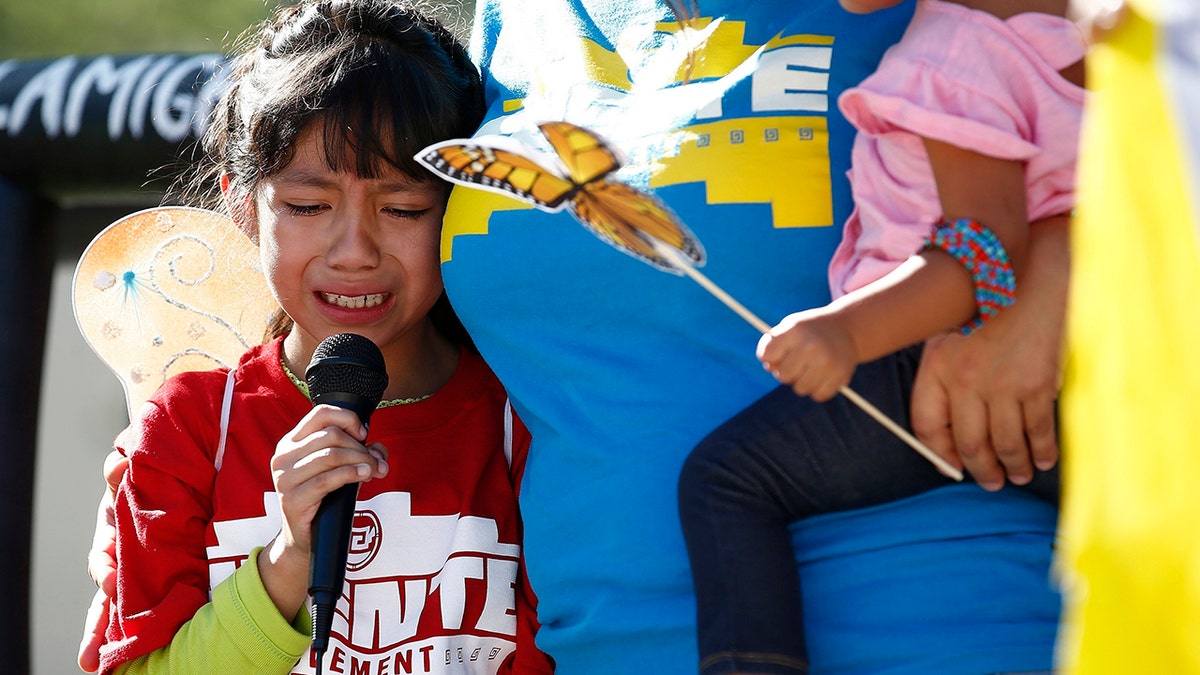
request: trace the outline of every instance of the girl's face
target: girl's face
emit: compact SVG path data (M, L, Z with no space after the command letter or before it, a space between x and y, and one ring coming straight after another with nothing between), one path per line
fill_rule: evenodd
M336 333L354 332L373 340L387 355L391 349L421 349L431 330L427 314L443 290L439 262L440 229L445 208L444 188L435 180L416 180L389 167L376 179L363 179L351 172L334 172L324 162L319 125L312 125L298 137L294 159L280 172L264 180L256 197L257 227L263 267L269 285L283 309L296 323L288 342L289 354L307 358L323 338Z

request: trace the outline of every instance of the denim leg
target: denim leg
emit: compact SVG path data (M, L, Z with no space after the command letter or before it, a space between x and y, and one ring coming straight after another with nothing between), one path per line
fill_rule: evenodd
M821 513L865 507L902 498L951 483L926 460L842 396L820 405L780 386L705 437L685 462L680 478L679 507L696 589L701 673L806 673L807 667L799 582L788 526L793 521ZM920 351L916 347L859 367L850 386L901 425L907 426L910 393Z

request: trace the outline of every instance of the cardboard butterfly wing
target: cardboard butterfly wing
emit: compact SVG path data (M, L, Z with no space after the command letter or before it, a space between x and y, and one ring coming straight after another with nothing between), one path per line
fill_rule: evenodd
M424 149L415 157L418 161L437 174L452 182L518 198L549 212L560 212L566 199L573 195L576 187L570 180L559 175L549 167L554 163L552 158L539 156L532 151L505 137L491 137L484 139L456 139L435 144Z
M131 418L162 382L178 372L235 366L243 351L262 341L271 315L277 306L260 269L257 249L229 218L211 211L185 207L160 207L137 212L114 222L94 238L80 258L74 275L72 301L76 321L88 345L116 375L123 386Z
M590 130L565 122L547 122L538 126L539 130L553 149L553 153L545 153L503 136L457 139L432 145L419 152L416 159L431 170L454 183L513 196L546 211L556 212L566 208L577 221L603 241L661 270L679 274L685 273L681 266L701 266L706 262L702 244L664 203L651 194L615 179L610 175L622 166L623 158L608 142ZM671 251L659 251L657 244L666 245Z

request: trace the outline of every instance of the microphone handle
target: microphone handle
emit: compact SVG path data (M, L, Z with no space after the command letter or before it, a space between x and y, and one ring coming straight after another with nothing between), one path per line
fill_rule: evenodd
M333 490L323 498L311 525L311 545L308 594L312 599L313 640L312 649L318 654L323 654L327 647L335 609L343 587L359 483L350 483ZM314 397L313 404L328 404L354 411L365 426L375 407L374 402L354 394L342 392L326 392Z
M312 523L312 549L308 592L313 601L313 649L323 652L327 646L332 623L332 616L343 587L348 556L348 551L359 484L351 483L334 490L324 497Z

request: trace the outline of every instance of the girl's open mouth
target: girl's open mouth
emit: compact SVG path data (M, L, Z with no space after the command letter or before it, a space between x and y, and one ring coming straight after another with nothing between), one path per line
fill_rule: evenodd
M325 302L338 307L349 309L358 309L369 308L381 305L389 294L380 293L355 296L347 296L338 294L321 292L321 296Z

